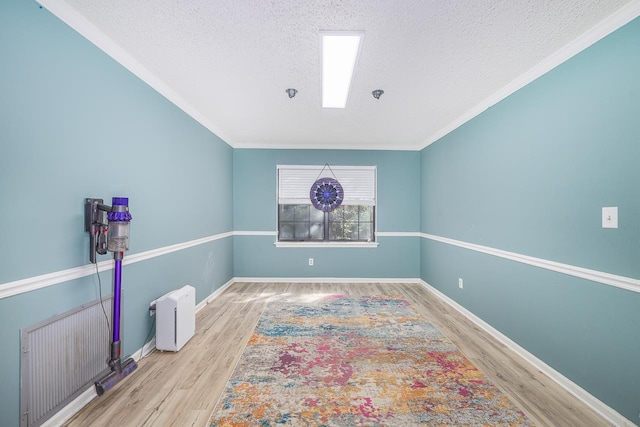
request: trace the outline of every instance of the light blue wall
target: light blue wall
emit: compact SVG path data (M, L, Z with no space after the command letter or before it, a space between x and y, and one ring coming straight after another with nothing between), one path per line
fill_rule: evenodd
M129 196L132 216L131 249L126 256L232 231L232 183L233 149L33 1L3 0L0 4L0 198L0 289L7 283L88 264L88 237L83 228L83 198L100 196L110 205L112 196ZM153 320L148 314L149 302L172 289L191 283L196 289L198 302L233 277L233 238L227 238L123 267L123 353L130 354L141 347ZM20 329L98 298L98 287L95 275L0 300L0 426L17 426L19 422L19 388ZM103 293L111 293L111 271L102 275Z
M419 197L420 157L419 152L399 151L300 150L275 150L235 149L234 157L234 231L273 231L277 230L276 217L276 165L283 164L373 165L377 166L377 228L379 232L417 232L419 228ZM417 237L378 237L380 244L377 248L278 248L274 247L275 236L235 236L234 269L236 277L287 277L416 278L419 273L419 241ZM309 257L314 257L314 267L307 266Z
M640 278L640 77L640 18L632 22L423 150L421 157L421 230L426 233L632 278ZM640 409L640 332L640 294L424 239L421 244L421 277L628 418L638 424ZM601 207L618 206L620 223L618 230L601 228ZM458 278L464 278L464 290L457 289Z

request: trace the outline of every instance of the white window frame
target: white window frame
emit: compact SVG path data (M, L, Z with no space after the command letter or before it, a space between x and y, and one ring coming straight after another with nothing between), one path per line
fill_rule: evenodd
M377 166L325 165L276 165L276 236L275 247L349 247L374 248L378 246L377 237L378 210L377 205ZM279 231L278 217L280 204L312 204L309 195L311 187L316 180L322 177L335 177L344 189L344 199L341 205L367 205L376 207L374 222L374 241L368 242L342 241L309 241L301 242L279 241ZM281 172L285 179L281 180Z

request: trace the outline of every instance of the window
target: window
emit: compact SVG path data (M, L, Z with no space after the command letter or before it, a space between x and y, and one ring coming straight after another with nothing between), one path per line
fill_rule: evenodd
M375 186L376 170L375 166L300 166L278 165L278 242L375 242ZM343 203L331 212L324 212L315 208L311 203L310 190L314 182L320 177L335 177L343 187L344 197Z

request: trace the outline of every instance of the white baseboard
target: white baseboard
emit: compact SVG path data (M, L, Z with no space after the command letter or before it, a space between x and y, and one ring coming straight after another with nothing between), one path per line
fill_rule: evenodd
M98 397L94 386L92 386L84 392L61 410L41 425L44 427L56 427L61 425L67 421L88 404L95 398Z
M396 283L419 284L421 283L420 279L412 278L343 278L321 277L300 277L296 278L292 277L235 277L232 282L245 282L268 283L341 283L358 284L381 283Z
M618 426L631 427L636 426L632 422L554 369L503 334L471 312L426 282L421 280L421 284L431 293L462 314L478 326L517 354L538 370L546 375L559 385L584 403L614 425Z
M217 289L206 298L202 300L199 304L196 305L196 313L203 309L205 307L212 301L219 296L236 281L232 279Z

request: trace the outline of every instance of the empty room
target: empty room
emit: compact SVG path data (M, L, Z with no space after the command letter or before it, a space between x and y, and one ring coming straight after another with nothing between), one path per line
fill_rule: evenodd
M161 1L3 0L0 4L0 213L0 426L415 426L419 425L582 426L640 426L640 53L640 0L498 1L291 1L210 0Z

